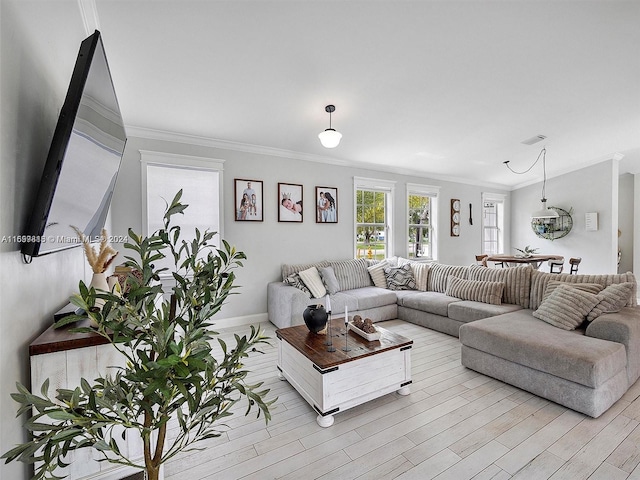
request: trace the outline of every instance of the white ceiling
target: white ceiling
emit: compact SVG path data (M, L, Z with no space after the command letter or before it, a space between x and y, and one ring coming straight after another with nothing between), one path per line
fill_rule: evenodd
M511 187L542 180L541 165L522 177L509 172L502 163L510 159L513 169L524 170L534 162L542 146L546 146L548 177L624 154L620 171L640 172L640 1L399 1L216 1L80 0L95 10L126 125L282 150L290 157L374 165L378 168L470 182L486 182ZM321 147L316 134L328 127L329 117L323 107L334 103L333 126L344 135L340 146L331 150ZM529 147L520 142L541 133L548 140Z

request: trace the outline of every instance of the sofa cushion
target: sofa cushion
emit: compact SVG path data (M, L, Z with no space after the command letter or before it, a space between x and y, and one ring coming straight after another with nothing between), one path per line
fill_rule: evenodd
M329 262L334 271L340 287L340 291L350 290L363 287L372 286L373 284L367 268L368 265L366 259L361 258L359 259L353 259L342 261L333 261Z
M580 326L584 321L587 315L600 300L595 294L572 287L568 285L559 285L542 303L538 309L533 312L533 316L552 325L565 330L573 330Z
M319 273L317 267L311 267L311 268L298 272L298 274L311 293L314 298L324 297L327 293L325 286Z
M533 270L531 265L503 268L490 268L479 265L472 265L468 267L467 279L471 280L482 281L503 282L505 286L502 297L502 303L519 305L525 308L529 308L529 301L531 282L531 277Z
M405 264L397 267L385 267L384 272L386 278L386 282L390 290L416 290L416 284L410 264Z
M356 299L356 306L352 308L360 310L364 310L389 305L397 303L397 298L394 292L374 286L360 288L343 291L341 293L352 298Z
M429 272L427 284L427 291L444 293L446 289L449 275L453 275L459 278L466 279L468 268L467 266L459 266L447 265L436 263L432 263Z
M398 260L399 265L409 264L412 270L416 284L416 289L422 291L427 291L428 279L429 272L432 262L428 261L418 261L400 258Z
M625 305L629 296L633 290L633 284L629 282L627 282L620 284L614 284L607 287L598 294L599 302L588 314L586 320L591 321L604 313L615 313L620 311Z
M416 291L411 294L402 296L402 306L404 307L439 315L447 317L448 313L448 308L451 303L462 301L458 298L449 296L443 293L437 292L420 292Z
M448 281L447 288L445 292L447 295L459 298L463 300L470 300L489 304L498 305L502 304L502 294L504 287L504 283L500 282L477 281L461 279L450 274Z
M545 290L549 281L558 281L572 283L598 283L606 287L612 284L618 284L628 282L633 283L633 290L627 301L626 306L637 306L637 301L636 297L637 291L637 283L634 274L630 272L622 274L610 274L594 275L580 274L572 275L568 273L556 274L534 270L531 276L531 281L530 308L534 310L538 308L542 301Z
M465 301L455 302L448 305L448 318L459 321L464 323L516 311L522 309L520 305L506 304L494 305L475 301L463 300Z
M386 277L385 272L385 268L389 267L389 265L386 261L382 261L375 264L368 266L367 269L371 277L374 286L381 288L387 288L388 286Z
M332 295L336 293L340 290L340 287L334 271L330 265L326 267L319 267L318 270L319 271L326 289L328 293Z
M626 368L625 348L622 344L586 336L576 331L561 330L541 320L534 318L531 310L521 310L511 313L467 323L460 327L460 340L462 344L503 359L583 385L595 388Z
M319 262L307 264L283 264L281 267L281 272L283 281L292 274L300 272L302 270L306 270L314 266L319 268L320 267L328 266L329 262L325 260Z

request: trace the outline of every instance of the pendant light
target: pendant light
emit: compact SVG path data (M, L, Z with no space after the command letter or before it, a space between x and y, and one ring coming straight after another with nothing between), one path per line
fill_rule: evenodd
M329 113L330 117L330 123L329 128L318 134L318 136L322 144L326 148L335 148L340 142L342 134L337 131L331 127L331 115L335 110L335 105L327 105L324 110Z
M540 152L535 162L526 170L522 172L518 172L512 169L509 165L509 161L502 162L509 168L509 170L516 174L523 174L528 172L537 164L542 156L543 172L543 179L541 199L542 204L542 208L533 212L531 216L533 218L547 219L552 218L559 218L558 212L550 208L548 208L546 204L547 200L545 196L546 190L546 146Z

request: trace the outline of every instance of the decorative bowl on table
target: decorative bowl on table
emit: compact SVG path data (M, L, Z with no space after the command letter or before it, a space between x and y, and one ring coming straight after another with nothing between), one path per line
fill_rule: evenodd
M354 322L349 322L348 325L349 330L353 331L357 334L364 338L368 341L375 341L379 340L382 334L376 327L376 331L373 333L368 333L359 328L352 323Z

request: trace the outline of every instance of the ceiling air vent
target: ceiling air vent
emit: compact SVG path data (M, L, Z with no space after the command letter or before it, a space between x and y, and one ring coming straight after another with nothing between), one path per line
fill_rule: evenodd
M548 138L544 135L537 135L533 137L523 141L520 143L527 145L532 145Z

